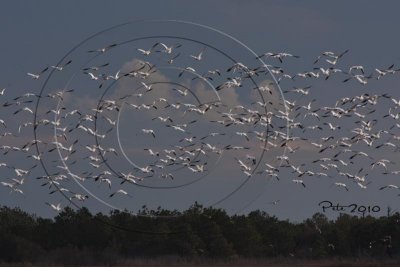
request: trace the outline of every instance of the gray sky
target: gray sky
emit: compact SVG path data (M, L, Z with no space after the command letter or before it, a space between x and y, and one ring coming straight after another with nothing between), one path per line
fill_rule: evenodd
M349 52L343 59L342 66L361 65L370 72L377 68L384 68L394 64L400 67L400 56L398 50L400 39L397 34L398 17L396 13L400 6L397 1L336 1L332 3L317 1L200 1L100 1L71 1L65 2L43 1L37 2L15 1L3 1L0 13L1 58L0 67L0 88L12 88L12 97L28 92L38 92L43 80L31 82L25 73L39 71L48 65L56 64L67 51L92 34L117 24L144 19L172 19L189 21L206 25L230 34L245 44L258 54L266 52L286 52L300 55L300 59L288 59L283 68L291 73L308 71L315 67L311 64L322 51L342 52L349 48ZM322 209L317 204L324 199L343 204L379 205L383 211L388 206L398 209L398 195L392 192L377 190L377 186L366 191L353 187L349 192L330 186L339 179L330 181L309 179L306 189L293 185L291 176L277 181L254 180L231 200L219 205L232 213L261 209L282 219L301 220ZM134 204L116 200L115 205L133 209L144 204L173 208L185 208L195 199L208 204L213 203L238 185L238 181L231 183L224 177L220 180L205 180L187 191L183 190L172 191L173 196L167 191L135 191ZM399 99L397 78L390 77L365 87L360 86L356 83L342 83L340 79L332 81L313 81L312 97L317 99L318 106L331 105L340 97L364 94L387 93ZM63 200L61 196L48 196L49 191L34 180L24 187L25 196L10 193L4 188L0 188L0 204L17 206L40 215L51 216L55 214L43 203L49 200L53 203ZM222 38L219 43L224 51L228 51L244 61L249 55ZM198 31L196 37L186 28L181 35L194 37L207 43L218 42L204 31ZM213 175L233 175L227 170L232 162L221 161ZM87 204L93 211L106 211L107 207L95 200L90 199ZM306 86L309 81L294 84L282 82L282 90L290 90L294 86ZM105 35L111 43L130 31L126 30L116 35ZM82 52L75 54L74 63L88 56ZM383 178L377 174L371 174L372 185ZM120 64L129 62L133 57L115 59ZM137 31L154 34L154 30L149 27ZM80 80L76 79L71 83L78 87ZM43 175L42 170L36 169L35 175ZM279 205L267 204L279 199ZM193 46L194 52L199 50L202 46ZM9 114L0 110L1 118ZM125 163L114 163L121 169ZM289 95L288 100L296 100L294 95ZM87 44L96 49L96 42ZM378 156L386 157L385 150ZM381 115L386 111L383 103ZM138 137L139 144L146 142ZM349 127L352 121L343 123ZM134 134L129 132L128 126L126 136ZM16 157L10 161L22 161ZM277 64L273 60L266 63ZM4 141L0 139L1 145L5 145ZM394 178L388 182L397 182ZM298 99L300 104L305 99Z

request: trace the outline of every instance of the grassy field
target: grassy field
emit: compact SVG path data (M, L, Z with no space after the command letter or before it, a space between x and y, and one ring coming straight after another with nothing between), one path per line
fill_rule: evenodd
M267 260L259 259L242 259L227 261L197 260L188 261L181 259L172 259L165 258L161 259L139 259L126 261L111 265L79 265L82 267L109 267L111 266L126 267L201 267L259 267L263 266L270 267L348 267L400 267L400 260L384 260L380 261L372 260L362 260L358 259L352 260L341 260L337 259L333 260L306 260L284 259ZM15 263L11 264L7 263L0 263L0 267L51 267L72 266L70 265L41 264L23 263Z

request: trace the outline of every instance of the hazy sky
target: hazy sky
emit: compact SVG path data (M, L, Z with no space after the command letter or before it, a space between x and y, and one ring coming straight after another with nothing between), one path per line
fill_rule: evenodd
M376 68L383 68L394 64L400 67L400 55L399 50L400 38L397 34L399 1L337 1L333 2L311 1L154 1L101 1L3 1L0 11L0 49L1 53L0 70L0 88L13 88L12 96L17 96L27 92L38 92L42 81L35 82L29 89L21 79L26 79L26 72L37 72L49 65L56 64L70 49L89 36L104 29L126 22L147 19L161 19L183 20L210 26L233 36L245 44L257 54L268 52L286 52L300 55L301 59L289 61L284 68L292 73L311 70L313 61L323 51L341 52L350 49L345 59L346 65L362 65L371 72ZM329 200L335 203L348 204L379 205L383 211L388 206L398 209L398 195L374 190L365 192L355 189L348 192L340 190L319 181L310 182L305 189L294 186L289 182L274 182L268 183L255 183L238 196L235 201L221 206L232 212L247 212L258 208L284 219L301 220L322 209L317 204L323 200ZM364 93L388 93L395 97L400 98L397 79L390 79L372 85L368 90L358 86L349 86L340 82L333 83L315 82L314 95L319 105L332 104L333 99L347 95L352 96ZM0 188L0 204L13 206L18 205L24 209L42 215L51 217L54 213L44 203L49 198L47 189L43 188L33 180L31 188L25 187L26 195L9 194L5 188ZM200 200L206 202L208 193L214 199L220 198L216 192L225 190L223 183L215 183L212 188L207 188L208 183L192 189L204 196ZM169 198L170 203L163 205L168 208L183 208L190 204L192 192L181 193L180 197ZM87 205L94 211L106 211L107 207L94 200ZM213 43L212 36L200 31L197 36L191 36L207 43ZM228 43L221 42L223 51L239 53ZM282 90L292 89L292 84L281 83ZM62 200L62 196L52 197L50 201L55 202ZM139 29L152 35L153 28ZM156 194L148 201L158 204ZM110 42L119 37L109 34ZM278 205L267 204L276 200L280 200ZM123 62L128 63L133 57L127 57ZM188 36L193 33L186 31L181 34ZM0 119L5 114L0 109ZM240 58L247 54L235 54ZM326 214L334 217L335 212ZM4 141L0 139L0 144L5 145ZM130 207L125 202L123 207ZM39 175L40 169L34 172ZM254 200L252 196L260 196ZM201 46L195 47L198 51Z

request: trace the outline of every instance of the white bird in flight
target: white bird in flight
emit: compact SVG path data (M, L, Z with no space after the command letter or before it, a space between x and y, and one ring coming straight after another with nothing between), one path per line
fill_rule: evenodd
M48 67L45 68L40 72L36 74L32 73L27 73L27 75L28 75L32 78L36 80L39 79L42 74L48 70Z
M56 204L52 204L47 202L45 203L50 206L54 211L59 212L62 210L61 205L61 203Z
M204 47L202 51L197 55L190 55L190 57L198 61L202 60L203 52L205 51L206 47Z

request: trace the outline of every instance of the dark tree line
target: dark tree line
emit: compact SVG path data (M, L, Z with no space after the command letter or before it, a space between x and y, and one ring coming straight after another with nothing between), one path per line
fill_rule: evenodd
M396 213L390 216L377 218L373 217L359 217L342 214L335 220L328 220L322 213L317 213L311 218L299 223L280 220L261 211L255 211L245 215L230 216L223 210L203 207L197 204L183 212L163 210L149 210L144 206L137 216L124 212L114 211L107 215L100 213L93 215L85 207L77 211L67 207L52 220L33 216L16 208L0 207L0 262L42 262L72 264L80 264L113 263L123 259L136 258L151 258L170 255L187 258L199 257L228 259L236 257L262 258L287 257L313 259L317 258L344 257L396 258L400 256L400 214Z

